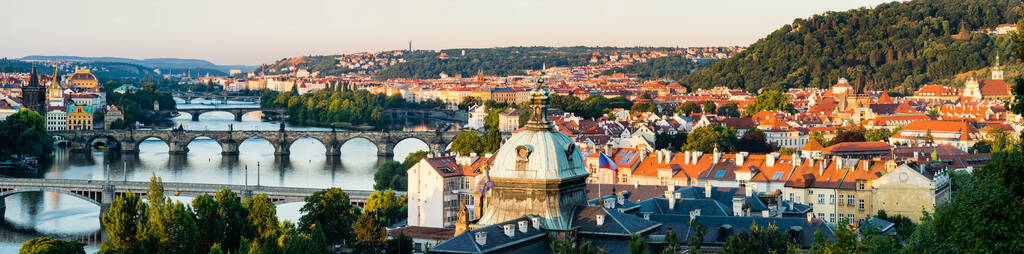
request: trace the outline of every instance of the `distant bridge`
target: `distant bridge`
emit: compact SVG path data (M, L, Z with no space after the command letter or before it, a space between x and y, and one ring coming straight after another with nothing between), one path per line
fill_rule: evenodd
M242 116L252 112L275 112L279 114L284 114L288 110L284 108L262 108L257 105L251 106L241 106L219 107L207 107L183 108L164 110L162 112L181 112L190 114L192 121L199 121L199 116L208 112L225 112L233 114L235 121L242 121Z
M149 187L149 182L89 180L14 178L0 178L0 212L5 208L4 198L11 195L27 192L54 192L68 195L83 200L101 207L104 211L115 198L129 192L138 194L145 195ZM264 194L277 204L300 201L323 188L284 187L219 184L163 182L165 196L185 196L194 197L205 194L212 195L223 188L233 191L243 199L255 194ZM362 207L372 192L371 190L342 190L350 195L350 203ZM397 194L404 195L404 191Z
M219 100L221 103L226 104L229 100L249 102L253 102L257 104L261 103L261 96L257 95L246 95L224 91L218 92L195 92L187 91L183 92L179 91L171 93L173 97L181 98L187 104L191 104L192 100L197 99Z
M317 140L325 146L327 156L339 156L342 145L353 139L360 138L368 140L376 146L378 155L385 157L393 156L393 149L398 143L407 139L414 139L419 140L428 145L430 151L440 152L445 150L458 133L454 132L427 131L289 131L282 128L275 131L236 131L232 130L222 131L188 130L179 129L161 130L89 130L55 131L49 133L53 136L59 137L60 142L66 142L72 151L89 151L93 143L100 139L116 142L120 147L122 152L138 152L138 146L142 141L152 138L160 139L166 143L171 154L186 154L188 150L188 144L199 137L207 137L213 139L221 146L222 154L229 155L237 155L239 145L244 141L251 138L259 138L269 141L275 150L275 155L286 156L290 153L289 148L297 139L310 138Z

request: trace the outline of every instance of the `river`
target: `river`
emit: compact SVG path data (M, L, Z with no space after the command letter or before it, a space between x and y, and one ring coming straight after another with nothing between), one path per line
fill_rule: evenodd
M56 179L77 179L147 181L154 175L161 177L164 182L179 182L264 185L269 186L357 189L368 190L373 186L373 173L386 158L378 158L376 148L369 140L353 138L342 146L340 159L326 159L324 146L316 139L300 139L291 146L291 155L285 158L275 157L273 145L262 139L249 139L239 144L239 156L221 156L219 144L210 139L199 138L190 143L188 155L169 155L167 145L156 138L141 142L138 155L123 155L117 152L95 150L90 153L72 153L64 149L54 151L54 162L45 170L44 177ZM87 253L96 252L103 237L100 227L100 209L89 202L54 192L27 192L7 197L3 223L0 223L0 253L16 253L22 243L36 236L43 235L86 242ZM201 115L199 122L193 122L188 114L184 114L171 120L189 130L227 130L231 124L234 130L277 130L280 123L260 121L260 113L245 114L242 122L235 122L229 112L210 112ZM429 149L427 145L418 140L408 139L395 146L394 159L400 161L412 152ZM297 222L302 202L277 205L278 219ZM203 100L195 100L193 104L179 104L179 108L225 106L201 104ZM323 129L312 127L285 126L289 130ZM188 203L192 197L170 197Z

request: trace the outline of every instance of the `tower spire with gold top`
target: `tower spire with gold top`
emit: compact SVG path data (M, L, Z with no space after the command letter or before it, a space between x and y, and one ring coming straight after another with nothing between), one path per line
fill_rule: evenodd
M549 105L549 100L548 91L542 87L544 82L543 77L538 77L537 85L531 92L531 112L532 114L526 126L527 129L532 130L550 130L551 128L550 121L548 120L547 113Z

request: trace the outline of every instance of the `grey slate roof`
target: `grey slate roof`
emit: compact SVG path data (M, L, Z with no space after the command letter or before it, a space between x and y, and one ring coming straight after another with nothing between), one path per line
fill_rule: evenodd
M437 245L430 250L431 253L487 253L491 252L510 253L549 253L550 249L545 232L535 227L534 224L529 217L522 217L517 219L483 227L469 230ZM514 235L510 237L504 234L504 225L511 225L514 229ZM478 232L484 232L486 241L483 245L479 244L475 238ZM526 221L525 234L521 229L519 222Z
M632 215L620 212L615 209L609 209L599 206L578 206L575 211L571 220L573 228L578 227L580 235L596 235L619 236L624 236L628 243L628 237L633 234L641 234L654 229L662 224L651 221ZM604 216L604 221L600 226L596 218L599 215Z
M813 242L813 234L819 230L825 233L827 239L835 239L834 231L818 218L809 222L804 218L782 217L744 217L722 216L700 216L695 218L705 229L704 246L721 246L731 236L746 231L751 231L750 226L755 224L761 227L766 227L770 224L776 226L780 232L790 235L795 243L803 248L809 248ZM663 224L655 234L664 235L670 228L675 231L680 244L690 245L690 240L694 233L689 224L690 217L686 215L651 215L649 219Z

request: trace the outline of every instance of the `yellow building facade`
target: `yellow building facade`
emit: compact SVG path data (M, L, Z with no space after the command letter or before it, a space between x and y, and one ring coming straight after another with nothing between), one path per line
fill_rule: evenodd
M93 117L92 108L88 106L76 105L68 108L67 117L67 130L93 130Z

